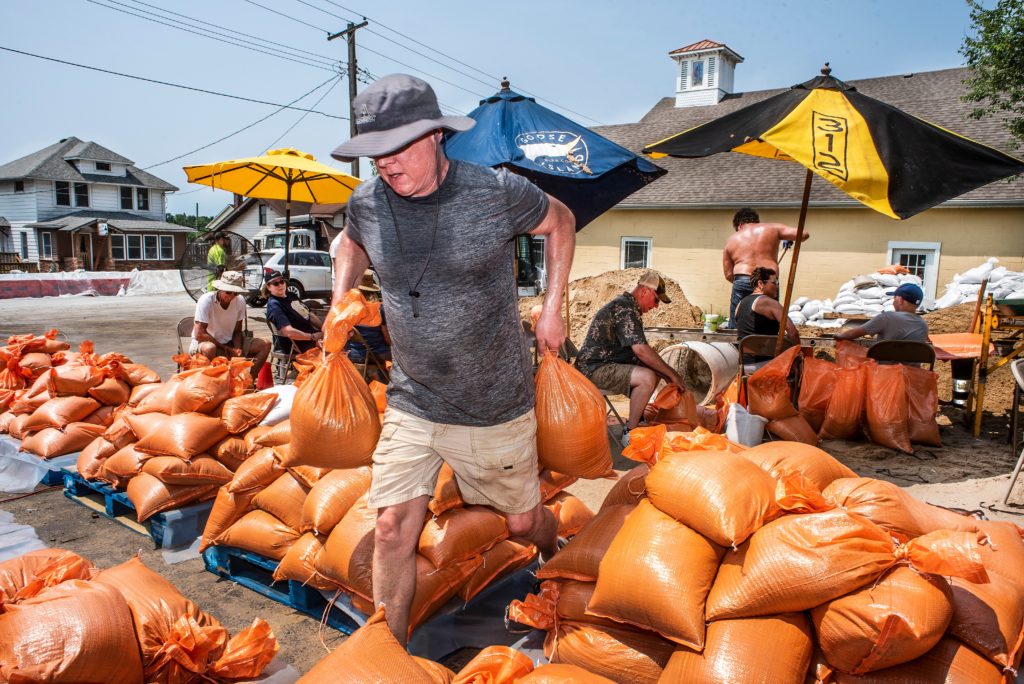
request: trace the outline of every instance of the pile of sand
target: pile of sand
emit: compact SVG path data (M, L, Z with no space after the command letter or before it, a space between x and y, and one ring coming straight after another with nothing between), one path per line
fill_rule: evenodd
M631 291L645 270L641 269L628 269L609 272L569 282L570 338L577 347L581 346L592 319L599 309L622 292ZM660 304L659 307L643 316L644 327L696 328L702 325L702 313L699 308L690 304L678 283L665 277L667 295L672 300L670 304ZM530 309L535 305L543 303L543 296L519 299L520 316L528 320Z

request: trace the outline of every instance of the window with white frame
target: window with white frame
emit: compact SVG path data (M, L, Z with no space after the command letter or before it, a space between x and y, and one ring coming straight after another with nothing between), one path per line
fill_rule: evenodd
M45 259L52 259L53 257L52 232L39 232L39 257Z
M680 90L685 90L688 86L688 80L689 62L685 60L680 60L680 74L679 78Z
M29 256L28 251L28 236L27 232L20 232L20 254L21 258L27 260Z
M149 211L149 194L148 189L142 188L136 188L136 208L141 211Z
M120 205L121 209L129 210L133 210L133 188L125 186L121 186L119 191L120 195Z
M75 206L80 207L89 207L89 195L88 184L84 183L74 183Z
M158 237L155 235L143 235L143 258L146 260L158 260L159 256L158 241Z
M261 203L258 206L258 226L267 226L267 205Z
M126 247L126 254L127 260L137 261L143 259L142 242L142 235L125 235Z
M96 171L100 171L111 172L111 164L108 162L101 162L97 161L95 164Z
M57 206L71 206L71 194L70 183L66 181L55 181L55 202Z
M694 60L692 67L692 78L691 85L695 87L704 86L704 71L705 65L703 60Z
M122 261L126 259L125 242L125 235L121 234L115 234L110 236L111 244L111 255L112 259Z
M941 243L889 241L888 245L887 258L888 263L902 265L922 280L922 287L927 298L935 298L939 263L941 252Z
M172 235L161 235L159 238L159 260L174 260L174 240Z
M624 269L631 268L650 268L652 245L652 239L648 237L621 237L620 260L620 268Z

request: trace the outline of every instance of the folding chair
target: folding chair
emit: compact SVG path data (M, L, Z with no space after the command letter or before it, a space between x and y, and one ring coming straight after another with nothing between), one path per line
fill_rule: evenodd
M390 381L390 376L386 367L386 363L377 356L372 350L362 335L357 329L353 328L351 335L351 340L361 345L365 351L364 357L362 362L352 362L356 367L361 369L361 373L364 380L369 382L369 370L371 366L377 369L378 373L384 378L385 383Z
M295 345L295 341L281 334L274 324L268 318L266 322L272 335L271 350L267 360L271 367L275 384L286 384L297 375L292 366L292 360L299 352ZM284 342L283 346L289 350L285 353L277 350L279 340Z
M773 335L750 335L741 339L738 344L740 364L739 369L739 377L742 385L745 375L750 375L776 355L777 336ZM744 363L743 359L746 354L754 356L771 357L764 361L753 363ZM784 337L782 352L795 345Z
M1018 359L1011 363L1011 371L1015 381L1011 423L1011 434L1012 447L1015 452L1018 445L1017 438L1018 414L1021 393L1024 392L1024 359ZM1014 486L1024 464L1024 449L1021 450L1009 482L1003 502L1006 506Z
M934 370L935 352L931 344L925 342L902 340L884 340L876 342L868 348L867 357L879 361L887 361L903 363L926 364L929 370Z
M187 354L191 344L194 325L194 316L189 316L179 320L176 326L176 333L178 349L178 354ZM179 364L177 368L178 373L183 369Z
M599 390L607 405L606 416L611 415L615 418L621 430L625 430L627 421L621 416L610 399L611 396L615 396L619 393L607 390L600 390L600 387ZM608 425L607 428L614 442L615 437L612 425ZM628 399L628 394L626 395Z

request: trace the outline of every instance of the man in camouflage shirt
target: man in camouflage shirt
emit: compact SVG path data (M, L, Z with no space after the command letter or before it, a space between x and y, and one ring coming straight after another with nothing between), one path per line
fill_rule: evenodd
M628 444L628 431L640 424L643 413L660 379L684 389L682 377L663 360L647 343L641 316L658 306L659 302L670 303L663 279L658 273L651 271L644 274L631 292L624 292L601 308L594 317L576 361L576 367L600 389L618 394L628 395L630 399L630 411L623 435L623 445Z

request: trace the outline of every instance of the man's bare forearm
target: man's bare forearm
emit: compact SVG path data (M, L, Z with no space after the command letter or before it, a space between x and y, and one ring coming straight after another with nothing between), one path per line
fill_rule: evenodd
M341 239L333 266L335 279L332 295L332 303L338 301L350 290L358 284L363 274L370 264L369 257L360 245L343 233Z

